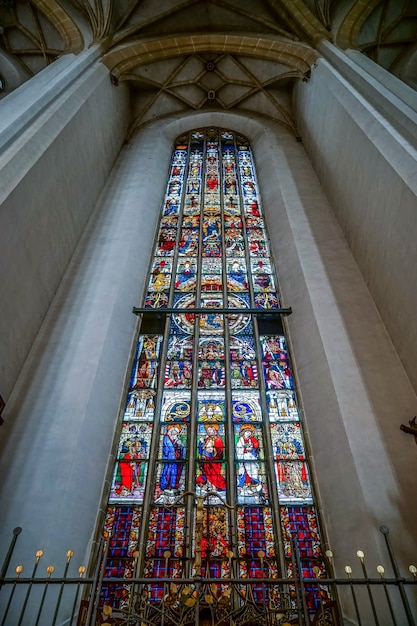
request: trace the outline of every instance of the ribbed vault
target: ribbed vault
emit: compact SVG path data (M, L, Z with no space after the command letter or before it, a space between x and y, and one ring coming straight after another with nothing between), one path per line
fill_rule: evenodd
M188 108L196 110L209 105L214 109L255 110L275 119L297 134L291 115L290 98L292 81L306 77L317 57L316 45L327 39L341 47L358 49L410 84L415 85L417 58L417 7L414 0L260 0L189 0L6 0L0 0L0 74L3 96L61 55L79 52L93 43L103 46L104 61L115 81L125 81L131 86L135 115L133 129L163 115ZM202 67L210 63L216 67L208 77ZM261 72L260 61L266 66Z

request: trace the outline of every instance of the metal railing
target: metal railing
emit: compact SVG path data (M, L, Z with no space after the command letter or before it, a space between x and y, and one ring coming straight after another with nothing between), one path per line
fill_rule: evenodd
M168 578L170 552L165 553L166 567L163 578L110 578L105 576L108 545L99 547L95 571L87 577L85 565L78 567L78 576L69 575L74 567L72 550L67 551L63 562L61 575L56 576L57 569L52 565L45 567L46 575L40 575L43 551L37 551L30 576L23 577L24 565L18 565L12 575L8 575L15 545L21 530L16 528L0 573L0 626L96 626L104 624L126 626L184 626L194 624L217 626L282 626L292 624L303 626L327 626L343 624L348 617L351 624L385 626L416 626L417 568L411 564L406 575L401 574L388 536L389 530L384 526L380 529L384 537L389 567L378 565L375 578L369 575L363 552L357 551L362 576L353 578L351 566L345 566L345 578L323 577L317 567L317 578L304 578L297 545L293 545L292 556L293 577L267 577L269 569L265 558L265 577L251 578L227 577L221 579L195 575L189 578ZM326 551L328 571L333 570L333 553ZM239 571L234 566L235 558L230 554L230 572ZM385 576L389 568L393 575ZM264 559L263 552L257 558Z

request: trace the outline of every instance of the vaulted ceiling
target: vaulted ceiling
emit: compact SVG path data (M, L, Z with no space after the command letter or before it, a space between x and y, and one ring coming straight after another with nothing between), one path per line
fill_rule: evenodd
M4 85L1 93L6 94L61 55L71 52L77 54L93 44L102 45L103 62L108 67L114 84L128 83L132 94L133 115L132 132L155 118L176 112L206 108L260 112L277 120L297 135L297 130L291 114L291 86L296 79L306 80L319 54L316 49L318 42L328 39L341 48L358 49L413 86L417 88L417 0L262 0L114 0L0 0L0 79Z

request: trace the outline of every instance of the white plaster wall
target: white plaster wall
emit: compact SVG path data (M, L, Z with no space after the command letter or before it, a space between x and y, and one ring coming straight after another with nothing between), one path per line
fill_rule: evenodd
M379 111L366 100L366 83L361 76L357 77L359 92L347 82L328 61L320 60L308 84L299 82L295 89L295 107L297 120L306 150L334 211L414 388L417 389L417 245L417 177L416 172L417 152L412 138L417 132L415 113L398 100L398 120L395 119L395 96L390 92L389 99L383 86L378 93L373 77L369 96L372 102L380 103ZM353 75L355 71L354 61L345 57L343 70ZM401 421L399 409L393 413L393 420ZM334 57L336 66L340 63L340 52ZM407 132L401 133L401 125L407 122ZM406 419L412 418L416 411L414 407Z
M417 488L413 476L416 444L401 432L394 416L404 422L416 405L416 398L302 145L280 127L259 119L224 113L205 113L159 121L143 130L121 154L63 280L9 402L2 431L0 505L3 514L0 529L0 545L7 545L13 526L23 526L12 565L27 561L27 556L41 545L52 562L58 562L66 548L75 549L73 572L87 557L93 541L97 512L109 488L105 481L135 325L131 307L140 301L158 221L173 140L184 131L203 125L220 125L246 134L252 141L273 250L279 270L284 305L294 307L288 322L296 370L314 462L313 467L319 486L318 494L329 543L334 551L336 570L340 575L346 562L354 561L357 548L365 550L370 568L380 560L382 540L377 527L387 523L403 566L416 549L415 525L410 503L416 500Z
M47 69L47 85L42 72L0 103L0 145L4 148L0 153L0 272L1 276L0 315L0 394L7 400L36 335L122 144L129 120L129 104L127 87L116 88L111 85L107 70L96 60L97 52L88 52L72 60L66 58Z

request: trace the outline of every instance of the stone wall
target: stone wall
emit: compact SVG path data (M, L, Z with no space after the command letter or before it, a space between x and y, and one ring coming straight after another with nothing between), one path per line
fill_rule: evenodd
M413 386L417 391L417 248L416 244L417 222L417 112L410 105L416 93L404 84L397 90L402 99L395 95L397 79L380 68L371 74L373 64L361 58L363 67L327 43L323 50L328 60L320 60L312 75L309 83L299 83L295 90L295 112L305 148L361 271ZM382 72L387 75L383 86L378 80Z
M7 400L51 302L119 151L126 133L129 116L129 103L127 87L112 87L107 71L98 61L99 50L92 49L77 57L64 57L11 94L0 103L0 163L1 173L0 196L0 262L2 281L0 296L0 332L2 339L0 346L0 395Z

